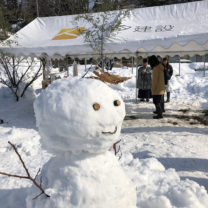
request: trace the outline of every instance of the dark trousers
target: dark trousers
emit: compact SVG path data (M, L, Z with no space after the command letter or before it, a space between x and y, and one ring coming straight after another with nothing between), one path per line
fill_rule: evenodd
M148 99L152 98L151 91L151 89L147 90L145 90L139 89L138 98L140 98L144 99L144 98Z
M163 112L165 112L164 105L164 95L153 95L153 102L155 105L156 111L158 115L162 115Z

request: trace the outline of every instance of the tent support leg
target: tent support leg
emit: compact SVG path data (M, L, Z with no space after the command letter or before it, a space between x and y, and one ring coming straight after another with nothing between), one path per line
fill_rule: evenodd
M85 73L87 70L87 65L86 67L87 63L86 58L84 59L85 65Z
M132 75L133 73L134 61L134 57L132 57Z
M47 80L46 79L46 59L44 58L41 59L43 66L43 81Z
M46 79L46 67L47 59L45 58L40 58L40 60L42 63L42 74L43 78L42 83L42 89L45 89L48 85L49 83Z
M205 78L206 74L206 56L204 54L204 71L203 75Z
M135 85L136 83L135 90L135 103L138 103L138 90L137 86L138 78L138 68L137 70L138 63L138 59L136 56L136 81Z
M179 77L181 74L181 59L179 55Z

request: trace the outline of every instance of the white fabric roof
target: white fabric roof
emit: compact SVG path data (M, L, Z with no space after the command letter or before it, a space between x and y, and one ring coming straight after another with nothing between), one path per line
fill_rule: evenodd
M107 41L104 47L105 49L104 53L108 56L116 57L133 56L137 53L138 56L147 56L152 54L161 55L189 55L191 56L208 54L208 0L157 7L142 8L131 10L130 14L131 15L124 20L125 29L121 31L113 38ZM64 56L67 55L75 57L91 57L96 55L87 43L85 43L82 36L70 33L67 34L77 37L73 39L52 40L61 32L62 36L68 32L63 29L75 28L74 19L75 15L70 15L66 16L44 17L37 18L15 34L17 35L12 37L9 40L15 40L18 44L3 49L9 52L17 55L34 56L41 56L45 54L50 57ZM80 22L79 27L88 27L90 26ZM98 13L94 15L100 15Z

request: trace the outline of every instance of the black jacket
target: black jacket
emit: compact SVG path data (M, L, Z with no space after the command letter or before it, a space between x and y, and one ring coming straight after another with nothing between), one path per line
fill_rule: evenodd
M165 84L166 86L168 82L171 78L173 74L173 69L171 65L170 64L168 69L165 65L164 68L165 66L164 75L165 80Z

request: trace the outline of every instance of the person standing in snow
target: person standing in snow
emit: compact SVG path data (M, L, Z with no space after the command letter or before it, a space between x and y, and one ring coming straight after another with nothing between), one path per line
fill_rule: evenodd
M148 61L147 59L143 59L143 66L141 66L138 70L138 80L137 80L139 92L138 96L140 99L140 101L146 101L144 100L145 98L148 103L150 101L148 100L152 97L151 94L151 90L152 74L151 69L152 68L148 67Z
M163 118L163 115L162 115L165 110L164 109L164 102L165 84L164 71L164 67L159 61L156 56L152 55L154 56L149 57L148 61L152 69L152 86L151 90L153 98L153 102L155 105L156 109L157 110L153 112L158 115L152 117L155 119L159 119Z
M167 57L166 57L162 59L164 60L163 61L162 63L164 67L165 71L164 69L165 83L165 90L167 93L167 98L166 102L170 102L170 82L169 82L173 74L173 69L171 65L170 65Z

